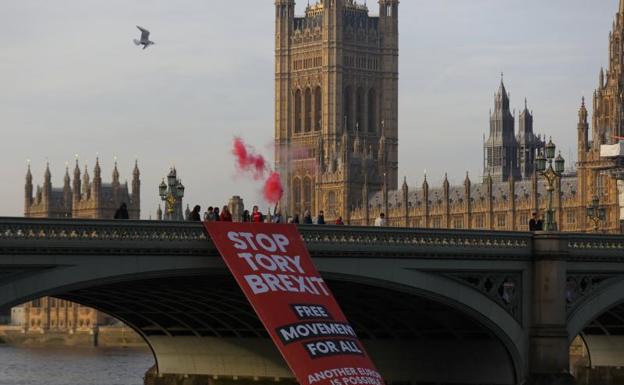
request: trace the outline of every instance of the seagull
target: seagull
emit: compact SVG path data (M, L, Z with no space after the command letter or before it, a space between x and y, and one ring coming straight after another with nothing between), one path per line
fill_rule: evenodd
M150 32L147 30L137 25L137 27L141 32L141 36L140 40L134 39L134 43L138 46L139 45L143 45L143 50L144 50L149 46L155 44L154 42L149 40L149 36Z

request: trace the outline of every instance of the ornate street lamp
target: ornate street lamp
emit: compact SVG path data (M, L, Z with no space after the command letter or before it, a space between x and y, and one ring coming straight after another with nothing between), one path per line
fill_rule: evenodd
M182 205L182 200L184 196L185 188L181 181L177 179L177 173L175 168L172 168L167 177L167 183L163 180L159 186L159 195L161 200L165 202L165 220L183 220Z
M541 151L537 158L537 171L544 177L547 182L548 202L546 216L546 220L544 226L544 231L557 231L557 224L555 218L555 211L553 208L553 193L555 189L555 183L557 179L561 178L565 167L565 161L560 154L555 158L556 147L551 138L546 146L546 155ZM554 162L554 169L553 166L553 160Z
M598 196L594 196L592 200L592 204L586 208L587 212L587 217L593 222L594 226L594 231L597 232L599 231L600 223L606 220L606 208L600 204Z

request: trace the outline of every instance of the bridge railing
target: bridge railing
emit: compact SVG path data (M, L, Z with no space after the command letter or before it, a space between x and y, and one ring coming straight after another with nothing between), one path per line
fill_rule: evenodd
M24 254L29 253L112 254L134 253L149 254L180 254L184 255L213 254L217 251L199 222L57 219L11 218L0 218L0 253ZM302 225L298 228L312 255L316 257L414 257L504 259L531 259L536 239L542 239L545 235L522 232L507 232L472 230L418 229L406 228ZM545 236L561 240L560 253L572 259L605 259L624 258L624 236L612 235L553 233Z

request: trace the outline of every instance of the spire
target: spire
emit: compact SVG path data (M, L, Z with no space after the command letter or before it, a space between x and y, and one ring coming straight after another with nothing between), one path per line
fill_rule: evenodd
M113 184L118 184L119 182L119 178L118 165L116 160L115 159L114 166L114 167L112 175L112 180Z
M133 171L133 178L138 179L140 175L140 172L138 166L138 159L135 159L135 163Z
M582 97L582 101L581 106L579 110L579 123L583 123L583 124L587 123L588 113L588 112L585 105L585 99L586 98Z
M26 179L26 183L32 185L32 175L31 171L30 162L28 162L27 167Z
M402 187L403 190L407 189L408 187L406 179L406 176L404 176L404 179Z
M427 179L427 174L425 171L424 175L423 188L423 190L428 190L429 187Z
M450 186L447 173L445 173L443 184L443 187L446 192L448 192Z
M66 170L64 178L64 183L65 187L69 188L70 184L69 166L66 163Z
M94 169L94 181L97 180L101 179L101 170L99 162L99 157L96 157L96 163Z
M469 172L466 172L466 177L464 182L464 186L467 186L465 187L470 188L471 184L471 181L469 176Z
M49 162L46 162L46 167L44 175L44 183L46 184L50 184L51 182L51 173L49 167Z
M602 66L599 73L599 89L602 89L604 85L604 70Z

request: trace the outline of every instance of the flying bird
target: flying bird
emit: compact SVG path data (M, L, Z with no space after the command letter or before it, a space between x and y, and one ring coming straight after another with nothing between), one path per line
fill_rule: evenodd
M149 36L150 32L148 30L141 27L137 25L137 28L141 31L141 35L140 40L134 39L134 43L138 46L139 45L143 45L143 50L147 48L149 46L155 44L153 41L149 40Z

